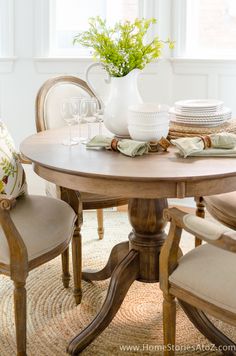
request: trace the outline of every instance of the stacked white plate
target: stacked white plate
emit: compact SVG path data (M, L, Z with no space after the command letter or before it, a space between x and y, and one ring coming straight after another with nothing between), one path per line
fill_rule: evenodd
M171 122L176 122L180 124L194 125L205 126L217 126L231 119L231 111L229 108L225 107L223 102L218 100L210 100L187 100L177 101L174 106L169 110L170 118Z

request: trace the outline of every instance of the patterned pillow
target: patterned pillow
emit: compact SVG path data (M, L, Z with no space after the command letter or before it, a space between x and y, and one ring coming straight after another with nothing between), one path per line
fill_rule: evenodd
M10 195L16 198L21 195L27 192L27 187L24 169L20 161L17 153L15 149L13 140L9 133L5 124L0 120L0 194Z

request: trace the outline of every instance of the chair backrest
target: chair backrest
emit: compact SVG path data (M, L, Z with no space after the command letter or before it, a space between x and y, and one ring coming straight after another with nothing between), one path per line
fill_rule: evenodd
M61 104L63 100L78 96L90 97L95 95L86 82L81 79L74 76L60 76L53 78L49 79L43 84L38 93L36 99L36 127L38 132L43 130L62 127L65 126L65 122L61 117Z

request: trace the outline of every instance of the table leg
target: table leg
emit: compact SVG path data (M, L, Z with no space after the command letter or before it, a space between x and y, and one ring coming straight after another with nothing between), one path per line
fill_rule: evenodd
M117 245L114 246L112 250L108 261L105 267L101 270L96 272L91 270L85 271L82 272L82 279L83 279L87 281L95 281L104 280L111 277L113 271L120 261L128 254L129 250L129 245L128 241L117 244Z
M167 199L130 199L128 211L129 215L129 219L133 229L129 236L129 252L127 248L128 243L123 243L116 245L113 249L107 265L102 271L95 273L91 273L85 272L83 276L86 279L100 279L107 278L112 273L107 295L104 303L100 311L92 322L78 335L71 341L68 347L68 354L76 355L89 345L110 323L119 309L126 294L133 281L137 280L150 283L159 281L159 255L166 236L164 230L166 223L163 218L163 209L167 207ZM119 263L115 268L115 262Z
M128 254L119 264L115 269L112 275L107 295L103 305L100 311L92 322L77 336L71 341L69 345L67 350L69 354L76 355L78 354L86 347L107 327L114 317L120 307L127 292L132 283L136 280L138 273L139 267L138 258L139 260L139 255L137 251L131 250Z

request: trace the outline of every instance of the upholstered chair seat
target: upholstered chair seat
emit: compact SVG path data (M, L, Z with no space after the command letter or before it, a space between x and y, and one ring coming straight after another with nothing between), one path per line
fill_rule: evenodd
M208 244L204 244L196 248L185 255L178 261L178 268L170 275L169 280L171 284L179 287L195 295L205 301L236 314L236 289L231 287L235 284L236 268L236 257L234 253L222 250L217 247Z
M211 196L207 196L202 199L204 199L203 201L206 206L207 210L209 211L212 216L224 224L234 229L236 229L236 191L228 193Z
M11 278L14 284L14 303L16 336L17 356L26 356L26 305L27 301L26 294L26 280L30 271L35 268L62 254L68 253L68 246L73 235L73 258L74 292L75 300L78 305L81 299L81 291L77 282L79 281L78 272L81 264L80 251L80 246L77 241L80 237L76 228L78 221L78 216L71 206L64 201L44 196L34 196L28 195L26 178L20 156L15 149L13 140L9 133L5 124L0 119L0 273L7 275ZM62 276L64 287L68 287L70 278L67 264L62 263Z
M165 348L164 355L175 355L176 302L174 298L178 298L182 306L187 307L190 317L199 330L203 332L204 328L200 326L200 321L208 319L208 329L207 336L213 344L219 344L219 338L225 341L227 338L209 320L204 313L208 314L231 325L236 326L236 291L235 286L236 264L236 232L232 229L221 224L214 222L189 214L183 212L175 208L165 210L164 215L170 222L170 227L168 236L162 248L160 258L160 286L163 292L163 320L164 342ZM179 249L182 231L184 228L190 234L189 238L196 236L199 240L207 242L199 246L182 256ZM234 342L227 339L231 344L235 346ZM173 346L168 348L168 344Z
M40 256L45 255L54 249L66 247L69 243L73 235L76 215L69 205L62 201L57 199L49 198L42 196L26 195L18 198L16 206L10 210L10 217L17 228L27 249L28 259L29 263ZM5 235L0 227L0 263L10 265L10 257L8 244Z

